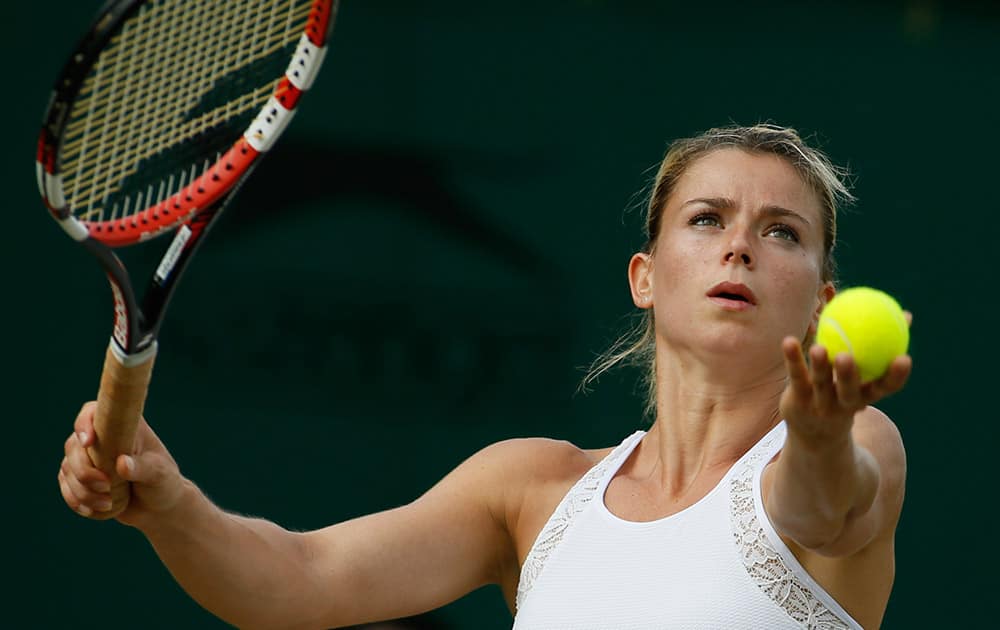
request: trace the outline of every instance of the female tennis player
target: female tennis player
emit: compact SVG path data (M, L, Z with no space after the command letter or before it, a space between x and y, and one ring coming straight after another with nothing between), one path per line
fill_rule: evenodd
M912 368L909 356L897 357L881 379L863 384L849 354L828 361L825 349L812 343L821 308L834 296L833 256L837 205L850 198L840 169L788 127L758 126L718 128L672 144L659 170L647 209L648 243L626 267L632 298L647 320L634 343L613 347L598 370L622 360L649 360L652 425L610 448L587 450L562 441L531 438L499 442L476 453L411 504L312 531L293 532L267 521L231 514L216 506L182 473L150 426L143 420L134 452L117 458L117 472L132 483L133 500L117 520L141 530L181 586L208 611L241 628L327 628L406 616L442 606L487 583L500 584L518 629L877 628L882 619L894 578L894 535L903 502L906 454L894 423L871 404L902 389ZM79 413L58 476L65 503L86 517L109 507L108 478L90 462L85 447L93 441L92 402Z

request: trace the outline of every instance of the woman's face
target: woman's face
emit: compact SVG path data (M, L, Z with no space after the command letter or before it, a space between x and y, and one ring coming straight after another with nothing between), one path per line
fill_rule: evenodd
M636 254L629 268L635 304L654 309L658 344L707 352L743 353L757 349L780 356L780 340L789 334L803 340L814 326L820 307L833 296L833 285L821 279L823 253L823 226L820 200L789 163L776 155L751 153L737 149L718 149L696 160L679 179L663 210L660 231L652 254Z

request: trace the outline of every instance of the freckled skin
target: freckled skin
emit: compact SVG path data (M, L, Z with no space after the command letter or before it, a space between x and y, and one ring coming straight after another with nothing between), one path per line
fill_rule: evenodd
M788 335L804 339L829 287L822 280L823 237L821 204L815 193L786 161L774 155L758 155L735 149L721 149L700 158L681 177L664 210L660 232L652 257L648 291L652 291L658 348L678 356L696 352L701 362L719 354L731 366L733 361L758 362L745 365L748 370L781 365L780 340ZM755 308L736 313L721 309L705 298L706 292L722 280L746 284L758 298ZM779 206L794 212L802 218L773 215L760 210L767 206ZM733 205L719 208L693 199L730 199Z

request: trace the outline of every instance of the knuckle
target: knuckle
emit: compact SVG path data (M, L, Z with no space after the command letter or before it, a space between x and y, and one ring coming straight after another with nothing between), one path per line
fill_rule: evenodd
M81 458L74 453L70 453L65 459L67 472L81 473L86 468L85 464L80 461Z
M66 479L66 484L70 492L77 500L81 502L87 500L87 492L79 483L79 481L71 477Z
M90 424L96 405L96 401L88 401L82 405L77 415L74 425L77 429L85 428Z
M74 475L64 475L64 480L69 490L79 501L83 502L92 501L96 495L80 478Z
M85 471L93 469L96 470L93 463L85 449L81 448L75 448L69 455L68 460L71 468L81 474Z
M96 469L88 469L81 472L77 477L81 484L90 487L98 486L104 481L100 472Z

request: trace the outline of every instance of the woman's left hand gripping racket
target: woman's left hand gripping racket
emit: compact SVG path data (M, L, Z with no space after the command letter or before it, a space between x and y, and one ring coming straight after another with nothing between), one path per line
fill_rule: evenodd
M96 441L90 452L93 462L112 477L112 509L98 517L111 518L127 507L130 494L128 483L113 473L117 455L131 451L145 401L157 347L157 336L169 299L199 243L261 157L270 148L292 118L301 93L310 87L322 63L335 15L336 0L112 0L106 3L59 75L46 113L38 145L37 172L39 189L49 211L70 237L96 256L110 280L115 320L98 392L95 425ZM174 235L139 300L125 266L112 249L140 243L167 233Z

